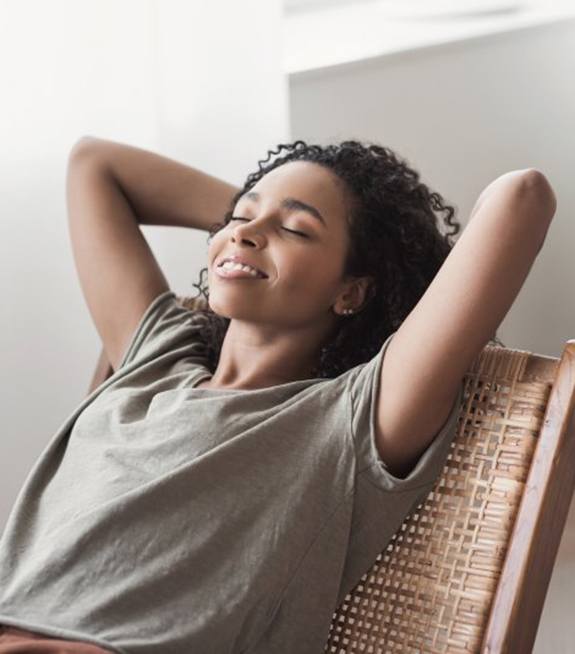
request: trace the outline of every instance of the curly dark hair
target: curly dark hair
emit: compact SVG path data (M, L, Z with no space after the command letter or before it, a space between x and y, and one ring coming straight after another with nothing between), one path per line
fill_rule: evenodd
M451 238L461 230L461 224L454 219L455 209L445 204L442 197L419 181L419 174L387 147L354 140L324 146L297 140L292 143L278 145L276 150L269 150L266 159L258 161L258 171L249 174L242 189L235 195L223 221L211 226L209 240L229 223L237 200L268 172L290 161L305 161L324 166L342 181L349 201L348 222L350 245L345 261L344 274L358 277L369 276L376 280L361 311L351 316L341 316L330 340L321 348L318 364L311 375L321 378L333 378L375 356L388 336L398 328L418 302L436 275L454 244ZM207 304L209 297L203 278L208 267L201 269L199 284L193 284L206 301L206 308L195 310L205 316L205 334L208 365L213 372L217 367L222 345L230 320L213 312ZM453 230L442 235L435 212L444 213L443 222ZM489 344L504 346L495 333ZM283 155L269 160L284 151Z

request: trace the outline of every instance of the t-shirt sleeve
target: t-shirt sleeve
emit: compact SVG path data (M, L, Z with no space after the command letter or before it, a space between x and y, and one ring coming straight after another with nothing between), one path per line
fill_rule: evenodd
M195 312L191 309L185 308L179 304L176 294L169 289L157 296L150 304L142 316L133 334L119 366L118 370L137 361L142 363L178 349L189 356L197 356L198 363L205 361L205 344L202 339L202 325Z
M349 379L349 395L351 406L351 424L350 429L354 443L358 466L358 473L364 476L375 486L383 491L404 491L432 485L443 469L451 444L456 432L459 412L463 396L464 381L462 380L457 396L446 420L426 449L406 477L400 478L393 475L389 470L385 462L380 459L376 444L375 418L379 391L380 372L386 351L395 333L394 331L385 341L377 354L369 361L357 367L357 372Z

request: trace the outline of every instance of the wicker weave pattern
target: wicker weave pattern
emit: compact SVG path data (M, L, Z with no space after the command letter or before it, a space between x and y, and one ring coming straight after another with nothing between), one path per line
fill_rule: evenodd
M406 519L387 547L334 613L325 652L332 654L355 653L385 654L398 653L452 654L479 652L489 610L498 581L552 385L545 382L521 381L530 352L486 346L465 376L463 401L456 434L443 471L429 495Z

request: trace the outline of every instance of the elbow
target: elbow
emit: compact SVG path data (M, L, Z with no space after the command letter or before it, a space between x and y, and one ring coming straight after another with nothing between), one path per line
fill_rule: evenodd
M545 217L550 221L555 214L557 207L557 199L553 188L547 177L539 170L535 168L530 168L523 170L522 181L523 184L522 188L524 193L528 194L530 202L537 202L541 208L541 215Z
M557 206L557 200L554 190L546 176L540 171L534 168L530 168L525 170L522 177L521 194L524 200L528 202L529 213L537 217L536 226L533 231L539 233L540 243L537 252L540 252L543 247L552 219L555 214Z
M100 139L93 137L89 135L84 135L75 141L69 153L68 159L71 160L81 157L83 158L87 152L91 152L94 148L94 144L98 142Z

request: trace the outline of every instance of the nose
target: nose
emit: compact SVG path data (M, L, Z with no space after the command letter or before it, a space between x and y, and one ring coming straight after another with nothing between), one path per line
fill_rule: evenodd
M266 238L258 230L254 228L251 223L241 223L236 225L232 230L231 237L232 242L245 242L257 246L261 246Z

